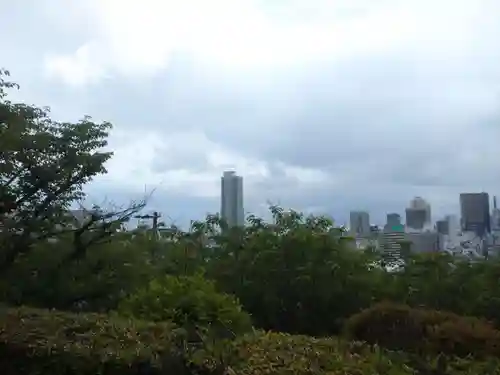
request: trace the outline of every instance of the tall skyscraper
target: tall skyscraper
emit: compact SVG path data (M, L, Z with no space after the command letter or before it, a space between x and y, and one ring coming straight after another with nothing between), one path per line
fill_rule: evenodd
M369 213L364 211L350 211L350 230L353 235L358 236L368 236L371 234Z
M424 199L421 197L415 197L410 201L410 205L409 208L415 210L423 210L426 212L425 217L425 225L430 225L431 221L431 207L429 203Z
M491 232L491 223L489 199L488 193L483 192L481 193L464 193L460 194L461 220L462 231L474 232L477 236L482 237L486 234Z
M243 178L232 171L226 171L221 178L221 217L226 221L229 226L244 226L245 216L244 218L243 199Z

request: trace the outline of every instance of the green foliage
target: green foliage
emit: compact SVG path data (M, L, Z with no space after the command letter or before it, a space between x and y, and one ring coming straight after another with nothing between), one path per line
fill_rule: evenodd
M377 270L370 270L368 264L374 259L371 255L360 252L352 251L344 238L342 229L335 227L329 219L311 216L307 217L295 211L285 212L277 207L272 207L273 224L267 224L254 217L249 217L250 225L244 229L235 229L224 236L216 237L217 248L214 254L206 264L207 275L215 280L225 290L236 295L259 327L293 333L302 333L316 335L326 335L338 332L342 319L357 311L358 307L369 305L377 299ZM347 293L353 289L357 293Z
M148 284L158 278L160 284L164 274L186 276L204 272L204 278L214 281L218 290L236 296L257 327L285 332L326 336L338 333L345 319L381 300L387 300L434 309L453 311L458 314L483 317L497 324L500 320L500 288L497 281L500 274L500 262L496 260L469 262L461 261L442 254L424 254L410 255L405 266L398 272L389 272L375 265L379 254L353 251L343 239L341 231L325 219L283 212L275 208L275 224L266 224L254 218L245 229L236 229L222 233L216 217L208 217L205 222L195 223L194 229L186 233L173 230L168 239L158 239L143 232L129 232L117 233L106 242L93 244L83 257L76 259L69 257L74 253L72 233L55 244L39 244L33 247L31 253L19 259L9 272L0 277L0 297L10 303L70 309L77 303L92 311L106 311L116 309L121 298L138 290L147 288Z
M89 375L102 374L138 374L146 368L150 369L150 374L191 374L187 360L184 356L182 343L184 339L175 325L167 323L155 324L114 318L110 320L108 316L95 314L74 314L25 308L11 309L1 307L0 312L0 366L5 374L11 375L20 374L36 375L69 374Z
M460 315L476 316L483 317L500 327L500 285L498 281L500 274L500 259L496 259L472 261L454 258L446 254L438 253L430 253L428 254L414 254L409 257L405 266L397 273L385 273L384 281L381 285L385 299L406 304L417 307L424 306L432 309L452 311Z
M72 247L76 257L82 257L88 247L92 244L112 235L116 230L115 222L123 222L143 205L134 206L119 213L117 220L110 220L115 214L93 210L88 221L75 230L73 221L66 212L72 204L84 198L83 186L96 176L106 172L104 165L113 154L104 150L111 124L107 122L95 123L87 116L75 123L54 121L50 116L50 109L30 105L13 103L6 99L6 89L18 87L4 79L9 73L0 69L0 221L2 228L0 235L0 271L6 271L21 257L29 253L35 243L69 232L73 234Z
M500 375L500 362L496 357L484 361L467 358L436 356L419 357L403 352L395 352L357 342L349 342L335 338L323 338L319 339L306 336L259 332L243 336L232 342L227 344L222 360L225 364L226 374L251 375L257 374L290 375L294 374L305 375L331 375L335 374L358 375L375 375L379 374L398 375L481 375L485 374L494 375ZM192 359L195 363L204 364L205 368L214 368L214 361L210 359L210 353L197 352Z
M13 309L0 307L0 365L4 374L13 375L21 373L30 375L67 374L91 375L138 374L161 375L173 374L186 375L257 375L323 375L343 374L350 375L469 375L500 375L500 360L493 358L485 361L447 357L415 357L404 353L394 352L356 342L348 342L335 338L316 338L278 333L256 332L244 335L233 341L225 341L216 353L212 348L202 350L187 346L185 333L170 322L152 323L96 314L74 314L28 308Z
M112 243L94 245L84 259L68 262L64 262L72 253L72 247L61 246L61 242L55 243L40 243L34 246L30 254L17 261L11 268L7 274L0 278L0 296L2 300L13 305L26 305L62 309L62 310L97 311L103 312L114 309L125 294L131 293L140 285L144 285L159 274L148 262L150 255L147 248L139 248L127 245L115 239Z
M256 374L298 374L302 375L325 374L346 374L401 375L412 374L411 369L407 369L400 363L395 363L387 356L376 348L360 345L350 345L333 338L316 339L305 336L296 336L279 333L261 333L261 334L242 337L232 344L230 351L229 367L237 374L245 375Z
M171 321L182 327L204 331L212 337L225 338L233 338L238 335L252 330L251 320L249 315L242 310L236 298L229 295L217 292L214 283L206 279L200 273L192 276L167 276L151 281L147 287L138 291L121 302L117 312L123 315L151 321Z
M70 206L84 197L83 186L96 176L106 172L104 164L113 154L104 150L111 124L92 122L88 116L76 123L58 122L51 119L49 109L23 104L16 104L6 99L8 90L19 88L16 84L8 81L9 72L0 69L0 274L0 299L15 304L29 303L34 305L68 309L82 302L96 310L109 308L125 288L116 281L117 273L135 281L142 278L129 274L121 264L119 256L131 249L123 249L123 236L119 232L123 223L144 206L144 202L134 203L125 208L106 209L94 207L86 212L88 217L79 222L67 212ZM146 255L140 259L135 258L134 266L148 261Z
M380 303L353 316L346 323L346 333L349 338L364 341L391 349L418 353L437 354L441 353L464 357L471 355L477 357L494 357L500 355L500 333L490 324L483 320L476 318L459 316L452 313L432 310L411 308L407 306L390 303Z

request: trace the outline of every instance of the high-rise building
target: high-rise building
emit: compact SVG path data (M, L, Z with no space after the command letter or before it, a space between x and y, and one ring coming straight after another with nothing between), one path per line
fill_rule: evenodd
M406 235L404 231L404 227L401 223L401 216L395 212L387 214L386 224L383 231L380 242L382 248L385 255L394 260L399 258L401 255L401 243L406 241Z
M491 242L491 252L494 254L500 254L500 210L497 206L496 195L493 199L493 208L491 216L491 227L492 231Z
M410 209L419 210L425 210L426 213L425 218L425 225L429 225L431 222L431 207L429 203L424 199L421 197L415 197L410 201L410 205L409 207Z
M401 226L402 226L401 221L401 217L399 214L395 213L388 213L386 217L386 224L384 228L384 231L392 231L394 230L399 231Z
M381 247L383 252L388 259L396 260L401 257L402 243L406 241L406 234L404 231L404 226L400 224L397 224L397 218L399 215L392 217L390 213L387 217L387 222L381 235L380 242Z
M221 178L221 217L227 222L228 226L244 226L245 216L244 218L243 199L243 178L232 171L226 171Z
M477 236L482 237L491 231L491 223L489 199L488 193L483 192L481 193L464 193L460 194L461 220L461 226L463 231L474 232Z
M350 231L353 235L362 237L371 235L370 224L370 218L368 212L360 211L350 211Z
M500 210L497 206L497 202L496 197L497 196L493 197L493 208L491 218L491 229L494 231L500 231Z
M428 217L428 212L426 209L416 208L406 208L405 212L406 214L406 227L410 230L423 230L427 223Z

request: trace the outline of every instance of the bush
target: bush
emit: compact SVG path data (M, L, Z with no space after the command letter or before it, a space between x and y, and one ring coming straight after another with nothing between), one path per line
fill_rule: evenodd
M308 375L331 374L362 375L366 374L375 375L400 375L413 374L412 370L404 367L402 362L398 364L386 356L379 350L363 344L350 344L335 338L325 338L317 339L307 336L292 335L283 333L270 333L258 332L243 336L227 344L224 360L228 374L249 375L259 374L264 375L272 374L281 375ZM209 355L204 355L205 360Z
M183 338L174 325L166 323L156 324L119 319L109 319L106 315L92 314L73 314L53 311L24 308L15 309L0 307L0 367L6 375L28 374L38 375L69 374L86 375L105 374L109 375L138 374L147 369L151 375L172 373L179 374L190 374L188 362L181 345Z
M121 302L118 309L118 313L125 316L154 321L171 321L184 328L208 331L212 337L225 338L233 338L237 335L248 332L252 330L251 317L243 310L235 297L217 292L213 282L204 278L200 273L193 276L166 276L161 279L154 280L145 288Z
M412 357L402 352L392 352L358 342L347 342L334 338L317 339L305 336L294 336L289 334L256 332L242 336L232 341L224 341L219 353L207 345L204 350L192 350L185 346L185 338L173 324L163 323L150 323L120 319L110 319L106 315L90 314L72 314L54 311L23 308L16 309L0 308L0 366L5 374L49 375L58 374L93 375L137 374L158 375L176 374L183 375L253 375L257 374L266 375L331 375L335 374L356 375L427 375L431 374L448 375L500 375L500 361L496 359L485 361L436 357Z
M353 316L346 322L345 331L349 338L364 341L373 344L378 344L386 348L411 352L436 354L443 353L464 357L470 355L477 357L499 356L500 352L500 332L487 322L478 318L464 317L448 312L411 308L407 306L390 303L380 303Z
M336 374L353 375L469 375L500 375L500 361L494 359L487 361L481 361L448 357L433 357L421 358L401 352L393 352L358 342L348 342L335 338L324 338L318 339L307 336L302 336L279 333L266 333L261 332L241 337L229 344L225 354L226 374L251 375L259 374L264 375L332 375ZM202 358L207 361L207 354Z

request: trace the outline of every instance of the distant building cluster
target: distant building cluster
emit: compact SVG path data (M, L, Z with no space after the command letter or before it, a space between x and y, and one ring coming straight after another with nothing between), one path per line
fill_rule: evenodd
M421 197L416 197L411 200L404 212L404 223L400 213L387 213L386 222L382 227L370 223L370 214L365 211L350 211L348 234L355 239L357 248L373 246L382 250L390 257L398 257L403 249L407 249L413 252L434 252L443 251L451 254L472 257L484 257L494 254L500 254L500 210L497 206L496 196L493 200L493 207L490 211L490 198L488 193L462 193L459 198L460 206L460 219L453 215L448 215L433 222L430 203ZM243 203L243 178L232 171L225 171L221 178L221 216L229 226L243 226L245 222Z
M421 197L414 197L405 210L405 221L403 225L401 216L397 213L387 213L386 222L382 229L377 226L370 225L369 213L362 211L352 211L350 215L350 223L349 232L356 240L357 247L375 246L386 252L389 257L398 256L405 247L414 252L435 252L442 251L456 255L474 258L500 254L500 210L497 206L496 196L493 200L493 207L490 211L490 199L488 193L483 192L479 193L460 193L460 219L453 215L448 215L432 224L431 217L431 205Z

